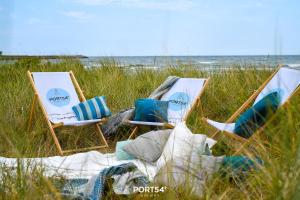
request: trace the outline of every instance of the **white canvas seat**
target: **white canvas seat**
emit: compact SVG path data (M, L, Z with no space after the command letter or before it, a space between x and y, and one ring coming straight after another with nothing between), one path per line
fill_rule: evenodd
M135 121L128 121L130 124L139 126L139 125L167 127L171 128L175 126L178 122L185 121L193 108L199 99L207 84L209 79L201 78L179 78L176 82L171 88L171 89L164 94L160 99L164 101L169 101L168 112L168 122L166 123L153 122Z
M291 67L287 65L286 65L279 67L279 68L270 78L270 80L267 80L265 84L262 88L259 89L257 94L254 94L253 98L254 102L253 105L254 105L264 97L269 94L276 91L279 92L281 98L280 102L280 106L284 105L299 88L300 84L300 69L295 67ZM227 123L222 123L214 121L209 119L205 119L206 122L220 131L224 131L237 137L237 136L234 132L235 123L232 123L234 119L231 116L231 120L228 120ZM240 112L236 114L236 117L244 110L242 108Z
M185 120L187 115L195 104L201 93L207 80L208 79L186 78L180 78L172 87L171 89L162 96L160 100L165 101L169 101L168 114L168 122L170 125L174 125L177 123ZM165 126L165 123L153 122L131 121L130 122L131 124L142 125Z
M54 124L61 123L65 126L80 126L94 123L102 121L101 119L78 121L75 114L72 109L72 107L80 103L77 93L70 76L70 72L33 72L32 74L37 91L47 113L49 120Z
M107 146L106 141L98 125L100 123L104 121L104 119L96 119L90 120L78 121L72 107L76 105L85 100L85 98L72 72L27 72L35 92L29 123L30 128L33 115L34 109L35 100L37 99L39 103L47 122L57 147L61 155L64 153L61 148L56 136L54 129L59 128L66 126L71 126L96 125L97 131L100 133L101 139L105 146ZM99 148L103 146L97 146L94 148ZM80 94L80 100L77 93L77 92ZM79 149L80 151L85 149ZM76 87L75 89L74 84Z
M212 126L216 128L221 131L226 131L226 132L234 134L235 123L222 123L218 122L208 119L207 118L207 123L208 123Z

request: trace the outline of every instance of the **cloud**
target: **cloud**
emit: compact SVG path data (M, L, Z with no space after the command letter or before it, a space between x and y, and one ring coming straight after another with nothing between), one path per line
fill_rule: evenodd
M147 9L166 10L181 11L188 10L194 7L196 5L190 0L73 0L73 1L84 5L93 6L99 6L112 5L125 7L142 8Z
M63 14L63 15L77 20L82 21L90 20L90 19L94 18L94 15L87 13L83 11L64 11L60 13Z

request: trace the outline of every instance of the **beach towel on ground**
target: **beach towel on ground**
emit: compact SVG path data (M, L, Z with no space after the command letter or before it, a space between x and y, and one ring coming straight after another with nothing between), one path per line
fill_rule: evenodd
M105 136L108 137L112 137L116 134L118 129L122 126L123 126L125 121L133 118L134 110L134 108L127 108L114 115L108 119L107 123L106 123L102 126L102 130ZM169 91L179 78L180 77L174 76L169 76L157 89L152 92L148 98L156 99L160 99L160 97Z
M121 161L117 160L115 153L108 153L104 154L96 151L88 151L90 152L79 153L71 155L65 156L58 156L35 158L10 158L0 157L0 165L15 170L19 168L25 169L29 171L36 169L41 169L44 177L62 177L69 180L72 179L76 179L80 178L85 179L89 179L94 176L100 173L104 169L112 166L116 166L121 164L130 162L135 164L139 170L148 176L151 181L156 173L156 166L150 163L145 162L138 159L130 160L131 161L123 160ZM1 182L1 175L0 180Z
M227 174L234 175L238 172L242 171L243 175L252 169L259 169L257 163L261 163L258 161L251 161L243 156L243 158L237 157L224 157L227 159L222 159L222 157L217 157L211 156L210 151L207 155L206 151L203 155L199 154L195 154L191 157L190 162L183 162L184 159L175 156L173 162L168 162L166 167L172 166L171 170L166 170L167 174L162 173L157 173L157 166L137 159L129 161L137 166L138 170L126 171L125 169L123 173L112 173L111 177L114 179L113 186L115 193L120 194L127 194L137 177L143 177L143 173L147 176L151 182L155 179L156 183L158 174L160 174L160 182L167 186L168 176L174 178L177 182L171 182L169 187L180 185L180 183L199 183L199 185L194 184L196 193L201 194L206 182L204 180L209 177L220 168L225 169ZM115 154L104 154L94 151L93 151L66 156L59 156L40 158L10 158L0 157L0 165L12 169L11 173L16 174L16 170L20 168L28 173L27 170L42 169L44 177L63 177L68 181L64 189L66 194L69 190L68 198L77 198L86 194L87 183L92 184L93 185L100 173L107 169L107 175L118 166L125 163L128 164L128 161L117 161ZM192 179L186 179L187 173ZM115 166L110 170L108 170L111 166ZM160 171L168 168L163 167ZM0 175L0 181L3 179Z
M93 177L89 179L74 179L67 181L62 191L62 196L67 197L80 199L97 200L101 200L103 197L106 181L109 177L114 179L113 187L117 194L129 194L133 193L133 186L141 187L145 187L150 183L148 179L142 172L138 170L137 166L132 163L125 163L118 165L103 169L98 175Z

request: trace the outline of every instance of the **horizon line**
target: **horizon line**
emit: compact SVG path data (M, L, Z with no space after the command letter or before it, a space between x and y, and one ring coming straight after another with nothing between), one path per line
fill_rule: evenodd
M187 55L183 54L181 55L177 54L171 55L109 55L94 55L74 54L3 54L3 51L1 55L0 53L0 56L37 56L35 57L42 56L47 56L45 57L52 56L57 56L61 57L66 56L73 56L92 57L207 57L212 56L216 57L229 56L227 57L234 56L300 56L300 54L214 54L216 55L210 54L197 55L195 54Z

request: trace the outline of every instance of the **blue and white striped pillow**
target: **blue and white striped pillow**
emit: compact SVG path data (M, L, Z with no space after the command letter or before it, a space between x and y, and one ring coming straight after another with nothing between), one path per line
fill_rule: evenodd
M82 102L77 105L72 107L72 109L75 113L77 118L79 121L86 120L99 119L110 116L111 115L111 111L109 109L106 104L106 97L104 96L98 96L100 97L95 97L91 99L84 102Z

